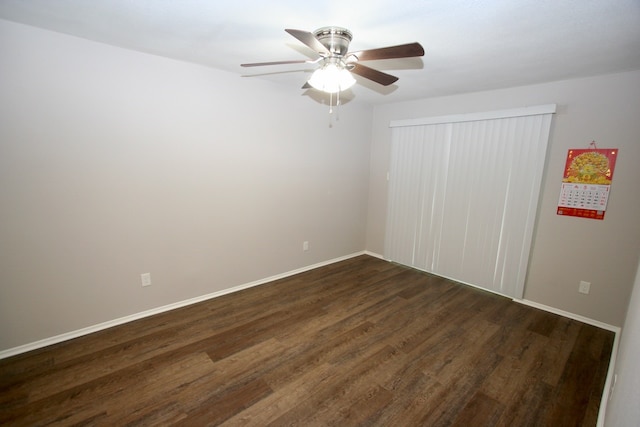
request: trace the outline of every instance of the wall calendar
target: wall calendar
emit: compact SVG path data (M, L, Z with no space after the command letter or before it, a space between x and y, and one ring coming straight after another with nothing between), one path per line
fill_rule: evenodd
M557 211L557 215L572 216L603 220L606 210L618 149L599 149L595 147L595 142L591 142L589 149L572 149L568 151Z

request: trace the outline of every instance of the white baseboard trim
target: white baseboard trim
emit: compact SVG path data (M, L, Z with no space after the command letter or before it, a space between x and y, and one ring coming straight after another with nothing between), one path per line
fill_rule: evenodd
M610 331L615 333L613 346L606 379L600 404L596 427L603 427L605 419L606 409L610 396L616 361L618 350L621 328L579 315L542 304L523 299L515 299L513 301L526 305L559 315Z
M386 260L383 255L381 255L377 253L368 251L364 251L363 254L368 255L383 260L387 261Z
M362 255L367 255L376 256L365 251L360 251L355 253L314 264L255 281L197 297L185 300L137 313L91 326L51 337L27 344L5 350L0 351L0 359L6 358L52 345L120 325L151 316L204 301L264 284L311 270Z
M614 332L619 335L621 328L583 316L569 312L556 308L525 299L514 299L514 301L519 303L543 310L551 313L556 314L594 326L607 330Z
M613 346L606 379L601 400L596 427L604 427L605 423L606 408L610 399L613 385L613 380L615 373L615 367L617 358L620 336L621 334L619 330L615 335Z

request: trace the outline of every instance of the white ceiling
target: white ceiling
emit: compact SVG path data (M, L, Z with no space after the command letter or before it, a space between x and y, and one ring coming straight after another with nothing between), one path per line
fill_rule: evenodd
M289 28L311 31L324 26L341 26L350 29L354 36L350 50L361 50L419 41L427 53L421 58L367 62L366 65L400 77L398 82L386 88L358 77L358 83L346 96L358 102L380 103L523 85L631 70L640 69L640 0L393 0L344 0L340 1L260 0L0 0L0 18L48 29L134 50L201 64L245 76L270 80L282 85L282 90L304 92L301 88L310 75L313 65L291 65L241 69L239 63L314 58L314 53L283 30Z

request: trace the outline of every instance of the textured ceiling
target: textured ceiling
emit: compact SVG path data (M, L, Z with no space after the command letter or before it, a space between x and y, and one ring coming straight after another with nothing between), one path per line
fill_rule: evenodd
M357 102L380 103L523 85L631 70L640 69L640 0L381 0L354 0L305 2L298 0L242 0L228 1L198 0L0 0L0 18L39 27L134 50L201 64L252 78L267 79L282 85L282 90L299 92L314 66L310 64L249 68L240 68L239 63L314 58L314 53L283 30L289 28L311 31L323 26L334 25L349 28L354 36L350 50L361 50L418 41L425 47L426 53L422 58L368 62L365 64L400 77L398 82L386 88L358 77L358 84L345 96Z

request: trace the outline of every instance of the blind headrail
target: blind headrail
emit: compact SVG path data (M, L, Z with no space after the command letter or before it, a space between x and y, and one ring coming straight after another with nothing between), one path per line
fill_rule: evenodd
M525 107L513 109L474 113L453 115L440 116L414 119L396 120L391 121L389 127L393 128L397 127L418 126L440 124L466 122L473 121L499 119L546 114L552 114L556 112L556 104L547 104L544 105Z

